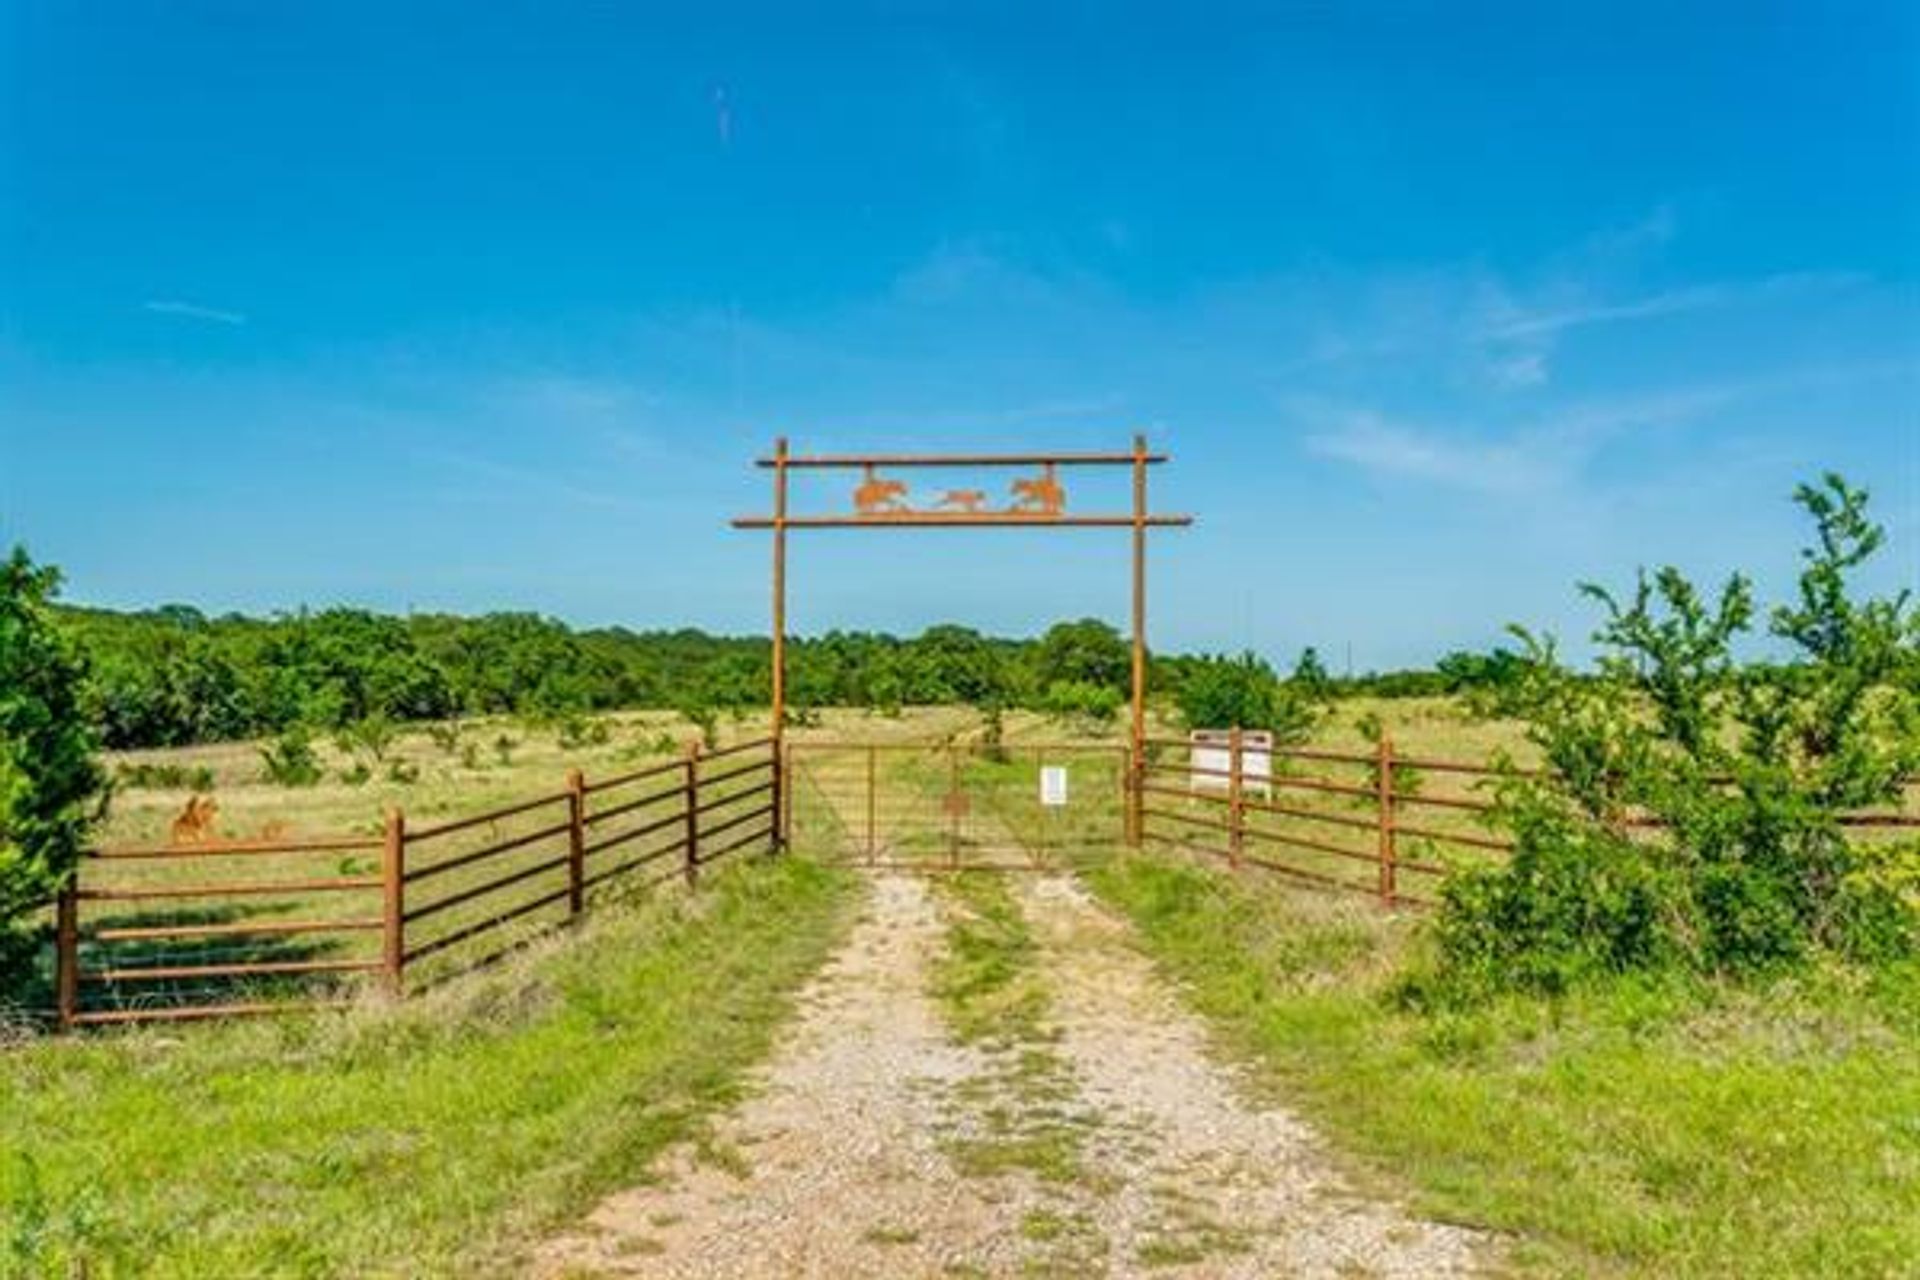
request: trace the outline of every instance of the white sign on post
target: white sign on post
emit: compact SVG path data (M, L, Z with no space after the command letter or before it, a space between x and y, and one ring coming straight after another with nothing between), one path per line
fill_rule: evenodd
M1040 770L1040 803L1047 807L1065 807L1068 802L1068 772L1065 766L1045 765Z

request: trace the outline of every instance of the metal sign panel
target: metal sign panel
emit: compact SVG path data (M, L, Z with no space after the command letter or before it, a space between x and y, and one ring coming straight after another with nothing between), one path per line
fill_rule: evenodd
M1039 774L1040 791L1040 803L1047 807L1065 807L1068 803L1068 771L1065 766L1051 765L1043 765Z
M1227 792L1230 787L1229 775L1232 767L1231 730L1195 730L1190 733L1189 790ZM1241 771L1243 791L1270 798L1273 767L1273 737L1269 731L1242 730Z

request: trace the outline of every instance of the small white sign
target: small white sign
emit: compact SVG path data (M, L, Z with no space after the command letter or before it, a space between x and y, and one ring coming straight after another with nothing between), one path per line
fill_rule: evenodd
M1045 765L1040 770L1040 801L1043 806L1052 807L1065 807L1068 802L1068 770L1065 766Z

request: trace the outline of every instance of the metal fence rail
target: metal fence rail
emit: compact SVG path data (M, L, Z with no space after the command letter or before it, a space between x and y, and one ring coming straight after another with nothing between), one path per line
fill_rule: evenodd
M1512 853L1513 843L1492 820L1497 807L1487 789L1501 779L1538 777L1540 772L1479 762L1400 754L1385 734L1367 751L1249 746L1236 729L1228 737L1226 769L1197 763L1200 752L1186 739L1151 738L1133 765L1130 801L1142 842L1276 873L1318 887L1366 894L1390 905L1433 906L1438 885L1452 869ZM1868 838L1890 836L1920 828L1920 817L1910 796L1901 809L1845 813L1837 821ZM1652 832L1662 824L1642 813L1622 819L1626 827Z
M387 813L382 835L196 845L107 847L86 852L74 880L56 900L56 1011L61 1028L273 1012L348 1003L371 977L396 996L490 961L588 911L595 894L677 879L694 888L702 867L751 848L778 848L782 769L775 742L764 738L703 756L697 749L670 763L592 781L574 770L561 790L429 825L411 826L398 808Z

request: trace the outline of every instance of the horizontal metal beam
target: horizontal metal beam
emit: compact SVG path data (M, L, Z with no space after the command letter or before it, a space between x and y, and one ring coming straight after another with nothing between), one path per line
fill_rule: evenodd
M1093 451L1020 454L847 454L791 455L783 460L787 468L837 469L929 467L1057 466L1133 465L1137 455L1126 451ZM1139 462L1155 465L1169 461L1169 455L1162 453L1140 454ZM764 457L756 459L756 466L772 468L783 464L778 458Z
M1136 519L1129 515L1060 516L1038 514L1001 513L979 515L963 513L911 512L866 516L789 516L781 520L768 516L739 517L732 520L732 526L739 529L806 528L962 528L966 527L1037 528L1080 527L1131 528ZM1191 515L1149 515L1139 522L1148 527L1188 527L1194 522Z

